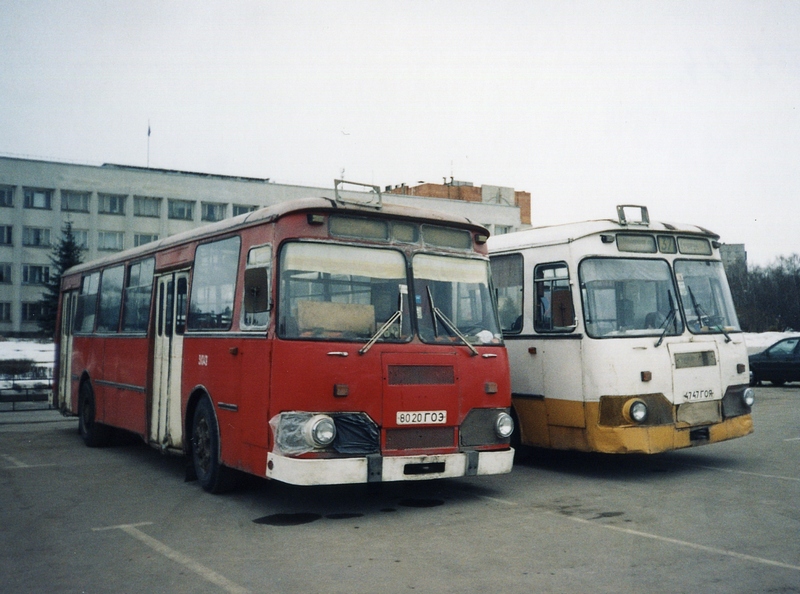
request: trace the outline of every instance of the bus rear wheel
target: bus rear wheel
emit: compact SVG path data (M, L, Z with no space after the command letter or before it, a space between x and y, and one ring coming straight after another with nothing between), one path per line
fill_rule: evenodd
M198 404L194 413L192 429L192 464L199 483L207 491L213 493L221 493L231 489L234 485L234 471L222 465L220 461L220 438L218 426L211 401L205 396Z
M92 388L88 380L81 385L79 392L79 433L85 444L89 447L101 447L108 444L111 436L111 428L96 421L96 411L95 400Z

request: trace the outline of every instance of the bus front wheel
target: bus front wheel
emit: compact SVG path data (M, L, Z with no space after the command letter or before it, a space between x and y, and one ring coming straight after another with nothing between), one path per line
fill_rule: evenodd
M79 433L85 444L89 447L101 447L107 445L110 439L111 428L96 421L96 405L92 387L87 380L81 386L79 392Z
M220 435L212 402L205 396L198 404L194 413L192 429L192 461L197 480L206 491L213 493L219 493L229 490L233 485L233 471L223 466L220 461Z

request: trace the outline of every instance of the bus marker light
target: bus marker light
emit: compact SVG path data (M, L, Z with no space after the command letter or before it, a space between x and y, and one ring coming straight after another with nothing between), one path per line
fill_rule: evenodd
M644 382L648 382L652 380L652 372L648 371L642 371L641 374L641 381Z
M745 372L746 367L744 364L740 363L738 364L737 365L737 373L741 374Z
M744 390L742 398L744 402L748 407L752 407L754 403L755 395L755 391L749 387Z
M537 354L537 350L536 347L529 347L528 350L529 353L534 355Z
M497 383L495 382L486 382L485 385L485 392L488 394L496 394L498 390Z
M334 397L347 397L349 394L349 386L346 384L334 384Z
M309 213L307 216L307 221L309 225L320 225L324 223L325 219L324 215L320 214Z

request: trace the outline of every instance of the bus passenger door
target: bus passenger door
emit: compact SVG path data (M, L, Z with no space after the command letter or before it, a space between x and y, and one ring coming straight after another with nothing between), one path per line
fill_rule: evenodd
M183 337L186 325L186 313L188 278L188 272L182 271L156 277L156 319L153 372L153 391L150 414L149 441L165 447L182 448L181 393L180 395L183 348Z
M53 400L50 405L62 411L77 410L77 407L72 407L71 391L73 338L72 325L77 297L77 291L71 291L64 294L62 300L61 322L59 352L59 377L53 379L58 382L58 402L51 396Z

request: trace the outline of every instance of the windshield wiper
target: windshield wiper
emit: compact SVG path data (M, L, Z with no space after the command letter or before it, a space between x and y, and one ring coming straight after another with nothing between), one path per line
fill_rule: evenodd
M402 318L402 309L399 309L385 322L369 340L358 352L362 355L366 353L386 332L397 320Z
M693 307L698 318L698 324L702 325L702 319L704 316L710 326L711 318L699 304L694 295L691 288L687 284L687 288ZM722 325L718 324L710 327L713 328L721 332L725 337L725 343L731 342L731 338Z
M658 340L654 345L656 348L661 345L666 335L670 322L676 317L677 311L676 307L675 307L671 291L667 290L668 295L669 303L671 309L665 320L662 324L660 328L663 328L662 332Z
M475 347L471 344L465 335L461 333L455 325L439 308L435 306L429 285L428 287L426 287L433 319L435 336L438 337L437 317L441 320L443 324L465 344L470 350L473 356L479 355L479 353Z
M399 320L400 328L400 335L402 335L402 328L403 322L402 318L404 306L403 299L403 294L401 291L398 297L398 309L377 331L358 352L362 355L369 351L372 346L382 337L395 322Z

